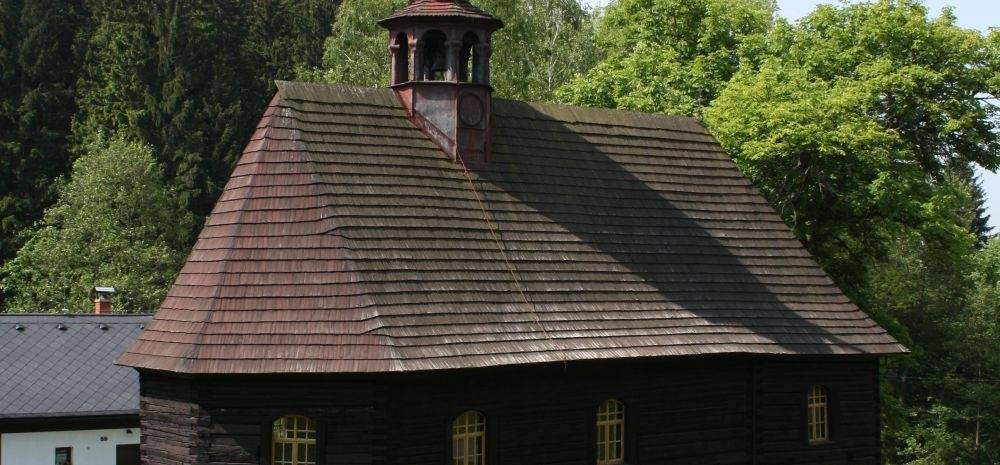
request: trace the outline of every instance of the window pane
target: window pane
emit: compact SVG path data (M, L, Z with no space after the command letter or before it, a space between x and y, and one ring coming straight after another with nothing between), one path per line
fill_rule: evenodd
M72 447L61 447L55 449L55 459L54 461L55 465L72 465Z
M807 424L810 442L824 441L829 439L828 393L824 387L816 385L811 387L807 399Z
M596 439L597 465L615 465L623 463L624 453L624 405L615 399L608 399L597 408L597 430Z
M277 419L272 425L272 465L315 465L316 445L316 437L315 422L305 416L290 415Z
M452 454L452 464L457 465L485 465L486 418L478 412L468 411L457 416L453 422L452 439L453 443Z

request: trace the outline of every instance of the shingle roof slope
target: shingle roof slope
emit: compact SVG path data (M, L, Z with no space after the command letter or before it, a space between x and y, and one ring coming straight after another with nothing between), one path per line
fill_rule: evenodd
M380 21L380 24L385 24L397 19L409 17L443 17L482 20L498 24L503 24L498 18L473 5L466 0L411 0L406 6L394 12L386 18Z
M139 408L139 380L136 370L114 364L114 360L136 339L143 325L151 319L150 315L46 315L0 314L0 419L66 416L80 416L137 413Z
M134 367L196 373L355 372L427 370L586 359L731 353L776 354L885 354L906 350L848 300L813 260L774 211L697 121L687 118L500 100L494 102L493 159L482 168L466 173L411 124L391 90L279 82L279 90L265 114L175 284L150 325L120 362Z

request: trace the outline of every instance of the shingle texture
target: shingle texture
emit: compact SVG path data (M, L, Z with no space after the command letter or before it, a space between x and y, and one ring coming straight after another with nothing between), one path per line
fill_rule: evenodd
M465 0L411 0L406 6L396 11L379 23L384 24L402 18L431 17L458 18L480 20L501 24L500 20Z
M137 413L139 408L139 375L131 368L115 365L114 360L137 338L142 326L150 320L148 315L121 316L117 315L44 315L0 314L0 419L64 416L80 416Z
M493 159L482 168L466 172L412 125L391 90L281 83L279 88L199 238L188 261L155 318L120 362L136 367L194 373L361 372L427 370L573 360L708 354L887 354L905 350L853 304L822 271L772 209L700 124L693 119L500 100L494 102Z

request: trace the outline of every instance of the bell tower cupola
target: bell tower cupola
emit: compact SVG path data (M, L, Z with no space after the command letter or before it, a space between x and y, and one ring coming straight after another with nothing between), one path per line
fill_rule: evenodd
M411 121L440 146L450 158L467 166L481 165L490 158L491 120L492 111L490 76L491 34L504 25L499 19L463 0L410 0L409 4L378 23L389 30L390 85L408 112Z

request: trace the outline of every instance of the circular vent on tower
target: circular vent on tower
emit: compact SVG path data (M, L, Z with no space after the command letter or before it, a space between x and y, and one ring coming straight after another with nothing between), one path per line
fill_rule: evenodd
M480 98L474 95L469 94L462 97L459 103L459 116L463 124L470 126L477 126L482 122L484 114L483 104Z

